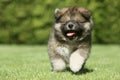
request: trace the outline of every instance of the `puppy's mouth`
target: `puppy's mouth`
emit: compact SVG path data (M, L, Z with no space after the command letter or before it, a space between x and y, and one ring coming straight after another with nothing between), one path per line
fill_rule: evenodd
M65 34L65 36L71 40L75 38L77 35L78 34L74 31L67 31Z

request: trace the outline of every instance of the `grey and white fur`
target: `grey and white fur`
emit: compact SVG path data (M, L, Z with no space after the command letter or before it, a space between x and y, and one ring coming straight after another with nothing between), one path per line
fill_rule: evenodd
M53 27L52 28L52 29L48 43L48 52L50 60L51 65L52 67L52 71L56 71L54 72L60 71L64 71L66 69L67 65L70 67L71 71L75 73L80 71L84 65L89 56L91 47L91 34L93 22L92 20L91 13L90 11L84 8L80 7L67 7L60 9L56 9L54 14L55 18L55 22Z

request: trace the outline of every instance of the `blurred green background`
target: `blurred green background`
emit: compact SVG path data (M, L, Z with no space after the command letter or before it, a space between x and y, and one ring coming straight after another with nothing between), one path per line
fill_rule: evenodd
M67 6L80 6L84 7L92 11L94 21L93 36L93 43L102 44L120 44L120 8L119 3L120 5L120 0L0 0L0 44L46 44L48 40L50 30L54 22L54 16L53 16L55 8L61 8Z

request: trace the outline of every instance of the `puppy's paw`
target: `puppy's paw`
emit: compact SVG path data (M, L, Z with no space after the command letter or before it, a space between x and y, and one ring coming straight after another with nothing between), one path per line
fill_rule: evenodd
M82 66L84 63L85 58L83 57L78 53L73 53L70 57L70 70L71 68L72 72L76 73L79 72L82 67Z
M64 60L60 59L56 59L52 61L52 69L53 67L52 71L55 72L64 71L66 68L66 62L65 64Z

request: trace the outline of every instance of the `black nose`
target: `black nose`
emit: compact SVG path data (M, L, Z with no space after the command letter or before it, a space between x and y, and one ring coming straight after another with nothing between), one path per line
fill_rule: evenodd
M68 22L68 28L72 29L74 25L74 24L70 22L69 24Z
M68 27L71 28L73 27L73 24L69 24Z

